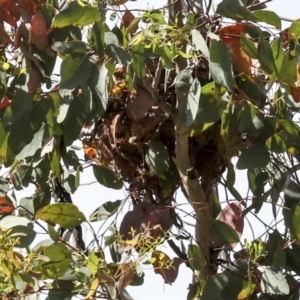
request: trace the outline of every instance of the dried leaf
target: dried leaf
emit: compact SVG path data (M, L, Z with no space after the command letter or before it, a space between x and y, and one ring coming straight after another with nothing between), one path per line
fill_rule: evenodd
M225 223L235 230L239 237L242 235L244 227L244 217L243 212L241 206L238 202L233 202L226 206L219 214L216 219L216 220L221 221ZM234 244L230 244L230 248L234 248L236 244L235 242Z
M152 264L154 268L154 273L159 274L164 278L165 282L165 283L170 284L174 282L175 282L176 278L177 278L180 264L183 263L183 260L177 257L171 260L166 254L160 251L153 251L151 260L153 260Z
M44 51L48 44L48 36L46 35L47 27L46 21L44 16L42 12L39 10L35 15L32 22L31 27L31 32L33 41L38 49Z
M13 212L15 208L12 202L8 200L8 199L4 197L0 197L0 213L1 215L6 214L4 215L11 214Z
M134 263L132 262L128 262L130 263L123 263L119 265L119 268L115 276L117 277L120 276L118 281L117 286L118 291L120 291L124 289L131 283L133 279L135 274L133 268L134 270Z

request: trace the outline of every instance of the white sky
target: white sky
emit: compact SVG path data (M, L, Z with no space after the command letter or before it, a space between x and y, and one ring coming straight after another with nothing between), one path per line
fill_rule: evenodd
M181 300L186 298L188 292L187 288L192 278L192 272L183 263L180 267L178 278L172 286L164 284L162 277L156 274L146 266L145 271L145 281L143 285L139 287L128 287L127 290L135 300L145 300L164 299ZM95 180L91 168L87 168L81 178L81 185L72 197L73 201L85 215L88 218L93 211L102 204L108 201L113 201L119 199L124 199L126 195L126 191L116 191L112 189L103 188L100 184L85 185ZM300 17L300 9L299 0L275 0L268 4L269 9L274 11L281 16L289 18L295 19ZM166 1L162 0L157 0L147 1L140 0L129 2L125 5L129 8L162 7ZM235 186L242 196L246 194L247 188L247 183L246 172L239 171ZM90 243L91 238L86 225L85 240L86 244ZM32 195L26 191L17 194L18 200L23 197ZM270 206L264 205L265 215L270 215L271 210ZM171 257L175 256L174 252L161 248L162 251L166 251ZM182 196L179 192L177 200L179 202L184 201ZM264 231L264 228L254 228L256 233ZM95 223L95 230L101 226L102 222ZM289 23L284 22L283 28L287 27ZM215 5L220 2L215 0ZM190 228L192 234L194 228ZM251 232L248 230L246 236ZM46 238L42 235L41 239ZM109 255L107 260L110 260Z

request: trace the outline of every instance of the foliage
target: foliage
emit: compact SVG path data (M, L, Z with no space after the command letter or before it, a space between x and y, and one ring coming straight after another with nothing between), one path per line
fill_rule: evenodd
M129 0L92 2L72 1L0 0L0 159L3 169L0 185L0 294L3 299L21 299L47 291L50 299L71 299L75 294L85 298L128 299L125 288L129 285L140 286L144 281L144 266L151 265L167 284L174 283L183 262L194 274L186 299L299 299L299 241L300 237L299 178L300 140L298 119L300 96L300 19L294 21L289 28L283 30L280 17L267 9L263 2L248 0L222 0L213 16L210 10L212 1L206 1L207 12L188 6L185 12L180 1L176 1L166 9L140 11L136 17L122 6ZM88 219L72 202L71 196L80 186L80 176L88 166L92 168L96 181L107 188L127 190L128 198L101 203ZM81 224L104 221L110 218L111 224L104 235L98 236L86 247L83 242ZM241 242L245 219L252 214L266 227L265 235ZM182 219L176 193L180 188L186 197L186 202L193 211L195 232L190 235ZM235 169L246 170L250 193L242 196L235 185ZM283 231L267 225L260 213L263 205L267 205L276 224L284 220ZM32 186L36 189L30 198L17 199L15 192ZM160 250L159 245L167 241L177 256L172 258ZM34 245L38 227L42 228L49 238ZM233 197L220 200L216 189L222 187ZM133 209L121 217L120 213L126 203L132 203ZM109 29L109 17L117 19L115 27ZM232 252L237 243L241 246L239 251Z

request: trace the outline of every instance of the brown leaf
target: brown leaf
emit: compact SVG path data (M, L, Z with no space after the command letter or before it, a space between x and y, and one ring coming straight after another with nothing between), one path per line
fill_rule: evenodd
M160 251L154 251L152 254L152 259L150 260L154 259L153 263L152 264L154 268L154 273L159 274L164 278L165 282L165 283L170 284L174 282L175 282L176 278L177 278L180 264L184 262L182 259L178 258L177 257L172 260L164 253Z
M131 23L135 18L135 16L128 10L126 10L122 17L122 22L127 29ZM138 28L138 24L137 24L131 28L130 33L132 34L136 32Z
M8 11L13 18L17 21L20 19L20 12L16 5L14 0L1 0L0 2L3 7Z
M117 284L117 288L119 292L120 291L127 287L132 281L134 277L134 273L135 274L133 270L134 266L134 263L132 262L128 262L130 263L124 263L120 264L115 276L120 278L119 279Z
M119 248L119 252L121 253L130 249L134 247L138 250L143 242L143 240L150 239L150 242L156 243L160 238L164 237L167 231L171 228L172 224L171 217L170 218L169 208L158 205L151 203L142 202L134 205L133 210L126 213L121 223L120 228L120 233L125 246Z
M27 12L27 19L30 23L32 16L36 13L37 7L37 2L36 4L35 0L18 0L18 6Z
M291 94L293 98L296 103L300 102L300 87L290 87L291 89Z
M41 85L42 77L40 72L31 62L31 66L29 69L29 79L27 84L28 90L30 94L35 95L37 91L37 90Z
M138 120L142 119L147 113L155 102L155 101L150 94L144 87L138 86L137 89L136 93L131 93L128 100L127 109L127 115L129 119L137 121Z
M12 42L9 36L6 32L4 26L4 25L1 21L0 23L0 38L1 40L6 42L10 44L12 43Z
M7 11L1 3L0 6L0 21L3 21L14 27L16 27L16 21L15 17L8 12L8 9Z
M39 10L35 15L33 19L31 29L32 37L33 41L38 49L44 51L48 44L48 36L46 35L47 27L46 21L44 16L42 12Z
M252 62L251 58L245 53L241 46L240 40L234 40L236 41L232 41L232 43L230 47L230 52L233 64L234 70L239 73L243 73L248 75L251 76L251 72Z
M225 223L234 229L240 237L241 237L244 227L244 218L243 211L239 202L233 202L226 206L219 214L216 219ZM236 244L237 243L233 244L229 244L232 249Z

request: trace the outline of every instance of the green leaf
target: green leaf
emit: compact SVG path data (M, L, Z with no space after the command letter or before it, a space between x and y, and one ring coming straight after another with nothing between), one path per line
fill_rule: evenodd
M91 32L91 43L93 48L100 59L103 57L104 57L104 46L105 48L104 41L104 23L101 21L99 21L93 25Z
M203 268L205 264L205 261L202 253L198 245L193 244L189 244L188 247L188 257L190 266L195 270L201 271Z
M122 180L120 180L117 174L113 171L103 166L99 165L93 165L93 172L96 179L99 183L109 188L117 189L121 189L123 187L123 183Z
M89 220L90 222L101 221L106 219L116 213L119 207L122 202L121 200L118 200L114 201L109 201L105 203L99 207L93 212L89 218Z
M297 67L297 63L296 59L291 58L289 53L284 53L283 58L283 63L281 64L285 67L282 67L280 72L278 76L280 81L290 86L294 86L296 81L297 81L297 75L296 71L295 71Z
M272 51L270 44L264 37L261 37L259 42L258 45L258 59L264 71L269 74L272 74L276 69L275 63Z
M237 169L241 169L256 168L260 168L264 167L269 163L270 159L268 151L265 145L259 144L253 144L247 149L243 151L237 163Z
M27 198L21 198L19 205L19 209L20 215L28 216L30 213L33 216L35 212L34 207L34 203L32 198L25 197Z
M153 23L159 24L161 25L165 25L166 23L166 22L162 13L152 13L151 12L150 17Z
M21 225L22 226L28 226L32 222L27 219L29 218L13 216L9 215L11 216L6 216L1 219L0 222L0 227L2 230L6 230L15 226Z
M254 59L257 59L258 57L257 53L257 49L255 45L252 41L248 39L244 33L241 33L241 44L242 48L247 55Z
M280 39L276 39L272 42L271 47L275 63L275 72L276 76L278 76L281 70L283 62L283 44L281 40Z
M293 234L298 238L296 239L300 239L300 221L299 223L300 217L300 205L298 204L294 204L291 210L291 230Z
M189 291L187 296L187 300L197 300L201 293L203 289L203 283L199 282L196 282L192 284L189 287Z
M39 131L35 133L33 138L30 144L26 145L23 149L16 157L16 159L20 161L25 159L25 158L34 156L37 150L42 148L43 139L45 130L45 126L43 125L39 130Z
M196 77L193 81L188 94L188 98L187 109L184 113L185 113L185 122L188 127L194 122L198 113L201 91L201 85L198 79Z
M77 52L80 53L86 53L91 49L89 45L81 41L74 40L74 41L65 42L61 42L61 41L56 42L51 46L53 50L59 52L63 54L69 54Z
M36 236L36 232L31 228L27 226L22 225L18 225L16 226L11 227L8 233L8 237L9 236L19 240L18 241L15 245L15 247L21 248L25 248L32 244Z
M278 241L276 249L273 256L273 262L274 270L277 271L282 268L285 268L286 266L286 254L284 250L284 245L283 245L279 242Z
M241 21L246 21L244 20L253 21L259 21L259 19L250 12L245 5L243 5L242 1L238 0L223 0L217 7L216 14L219 14L227 18L230 18L234 20Z
M89 60L88 56L82 53L74 53L69 55L62 61L61 66L61 71L60 94L61 96L68 95L76 88L81 84L85 82L90 76L91 64Z
M223 273L214 275L208 279L204 287L203 294L202 292L201 300L215 300L220 299L233 300L238 299L238 294L242 291L243 287L243 277L238 275L234 272L225 272Z
M192 45L193 47L196 51L200 51L208 58L210 57L210 53L208 48L207 43L203 37L199 30L195 29L192 29L191 32Z
M300 36L300 19L298 19L294 21L293 22L290 27L289 30L289 37L297 42L298 42L298 40Z
M16 91L11 103L12 104L6 108L3 118L3 123L4 127L10 126L20 119L21 118L26 114L32 110L33 106L33 102L31 97L30 94L21 89L17 88L16 87Z
M286 140L285 136L281 133L277 133L268 138L266 142L266 145L268 149L276 153L282 153L286 151L287 149Z
M220 41L212 40L211 43L211 52L210 50L211 58L209 65L210 70L212 76L215 81L216 85L222 87L222 86L228 89L231 93L236 85L235 81L233 77L232 68L232 62L230 54L227 45Z
M157 175L159 175L167 169L170 165L169 153L166 147L163 143L158 141L153 141L150 145L148 150L145 156L145 160L147 165L152 172Z
M132 52L133 68L138 78L142 78L144 77L146 73L145 69L144 56L144 47L142 43L137 43L139 44L133 44L131 48Z
M82 212L79 211L77 206L73 204L69 203L54 203L42 208L38 210L35 216L40 219L52 225L57 224L64 228L72 228L77 226L86 221L85 217Z
M107 107L108 99L108 91L107 87L108 83L108 69L103 65L102 67L96 70L92 73L91 79L88 83L91 90L95 99L96 99L97 112L100 118L105 112Z
M162 64L165 69L172 70L174 67L173 61L174 55L171 51L169 46L165 45L162 49L161 47Z
M114 44L108 44L106 47L106 51L109 57L113 59L116 62L125 66L131 63L131 57L129 53L124 49L121 47L117 46Z
M89 5L85 5L83 6L79 5L78 1L73 1L66 5L55 17L51 25L52 28L60 28L65 27L70 25L79 26L83 26L91 24L97 22L100 18L100 14L97 8L96 7L92 7Z
M261 284L261 288L263 293L278 295L288 295L290 291L290 289L286 279L282 273L280 272L276 272L272 270L268 269L265 269L264 273L262 275Z
M275 12L266 10L258 10L254 12L253 11L253 15L263 22L274 26L275 28L280 29L281 29L281 20L280 18Z
M49 224L48 225L48 231L50 238L54 241L59 241L60 237L60 235L55 228L55 227Z
M231 227L225 223L221 221L217 220L212 220L208 222L208 226L210 230L211 234L213 238L217 243L218 244L225 244L223 245L231 244L239 242L239 237L236 231Z

